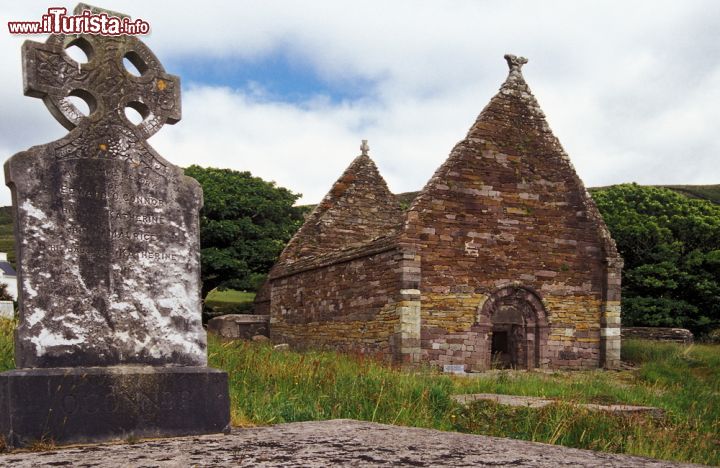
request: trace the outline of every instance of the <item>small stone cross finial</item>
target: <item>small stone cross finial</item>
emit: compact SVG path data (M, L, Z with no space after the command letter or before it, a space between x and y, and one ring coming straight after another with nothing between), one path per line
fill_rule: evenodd
M367 154L370 149L369 145L367 144L367 140L362 140L362 142L360 148L363 156L367 156Z
M511 72L516 70L521 71L522 66L528 62L528 59L524 57L520 57L510 54L506 54L504 57L508 65Z

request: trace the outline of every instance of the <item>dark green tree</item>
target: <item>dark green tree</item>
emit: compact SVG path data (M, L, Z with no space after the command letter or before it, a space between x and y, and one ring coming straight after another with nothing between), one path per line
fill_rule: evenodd
M8 290L8 285L5 283L0 283L0 300L5 301L14 301L14 298L10 294Z
M702 333L720 325L720 206L708 201L689 198L668 189L630 184L623 184L593 191L593 196L625 261L623 276L623 325L685 327L696 333Z
M203 286L202 293L204 298L214 288L228 288L254 291L260 286L282 249L302 223L304 210L293 205L300 195L244 172L227 169L205 168L195 165L186 168L185 173L199 181L204 191L204 206L200 214L201 262Z

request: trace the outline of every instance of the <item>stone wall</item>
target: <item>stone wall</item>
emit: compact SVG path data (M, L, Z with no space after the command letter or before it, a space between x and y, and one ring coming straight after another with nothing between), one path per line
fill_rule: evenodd
M223 338L230 339L250 339L255 335L269 336L269 315L234 314L229 314L214 318L208 321L207 331Z
M255 297L252 310L253 314L258 315L270 315L270 302L271 298L270 296L271 286L269 281L265 281L258 291Z
M676 328L654 327L622 327L622 338L644 339L648 340L661 341L676 342L688 344L693 343L694 339L693 333L686 329Z
M315 262L296 263L292 269L276 268L271 275L271 322L270 337L275 342L285 342L297 347L326 347L376 356L385 360L398 362L412 360L419 350L413 350L412 333L412 325L403 325L402 314L413 314L412 303L401 292L403 277L402 267L404 254L389 240L358 249L347 251L340 255Z

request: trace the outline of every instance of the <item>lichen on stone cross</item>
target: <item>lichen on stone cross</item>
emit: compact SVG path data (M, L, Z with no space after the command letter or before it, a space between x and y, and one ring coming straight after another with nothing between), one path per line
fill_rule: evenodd
M181 119L179 78L166 73L159 61L146 45L134 36L66 35L53 34L49 37L46 44L28 41L23 45L24 91L26 95L41 98L55 118L70 131L81 125L89 129L97 127L118 126L129 129L139 138L145 139L157 132L165 122L174 124ZM87 63L77 63L66 53L66 49L77 45L87 57ZM74 96L86 102L90 112L87 116L76 107L69 98ZM135 109L142 117L143 121L136 125L126 117L126 108ZM95 13L107 11L79 3L74 14L80 14L87 9ZM136 67L139 77L126 66L126 60ZM127 16L118 13L108 12L113 15L121 17Z
M370 149L369 145L367 143L368 140L363 140L362 139L360 148L361 150L361 155L366 156L367 156Z
M523 65L527 63L528 59L524 57L520 56L520 57L510 54L506 54L504 57L509 67L510 71L521 71Z

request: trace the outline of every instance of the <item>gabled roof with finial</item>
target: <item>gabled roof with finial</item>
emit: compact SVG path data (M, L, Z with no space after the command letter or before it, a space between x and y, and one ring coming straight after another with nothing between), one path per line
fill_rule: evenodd
M526 58L508 54L504 56L509 68L508 76L496 94L478 116L465 138L456 145L445 162L435 173L409 207L405 231L411 230L421 217L437 210L452 210L453 202L462 199L465 205L484 206L480 212L504 219L509 203L519 197L520 187L533 183L557 185L565 198L560 204L566 203L583 210L600 235L605 257L618 257L616 247L598 211L557 138L553 134L539 105L526 82L521 69L528 62ZM562 195L548 191L546 195L524 194L546 200ZM517 199L519 205L525 202L521 199Z
M287 265L303 258L331 253L341 249L358 247L396 232L403 221L402 210L395 196L391 193L373 161L368 155L369 147L364 139L360 147L361 155L355 158L323 199L308 216L304 224L291 240L281 254L278 265Z

